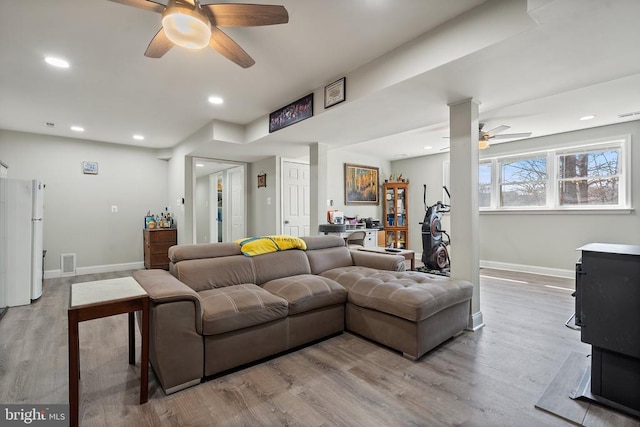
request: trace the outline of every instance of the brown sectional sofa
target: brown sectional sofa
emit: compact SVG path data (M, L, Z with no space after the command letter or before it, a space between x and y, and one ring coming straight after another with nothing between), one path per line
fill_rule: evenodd
M308 250L287 250L251 257L242 256L239 245L232 243L180 245L169 248L170 272L162 270L143 270L134 272L134 277L151 297L150 355L151 363L165 392L169 394L198 383L204 378L341 332L347 329L400 351L408 358L415 359L465 328L467 323L472 286L467 282L415 272L404 272L404 257L349 250L338 236L304 237Z

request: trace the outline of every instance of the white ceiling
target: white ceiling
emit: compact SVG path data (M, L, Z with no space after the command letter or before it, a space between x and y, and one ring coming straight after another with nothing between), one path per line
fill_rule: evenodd
M170 148L212 121L238 124L249 135L243 144L215 141L197 150L199 155L250 162L269 155L305 156L308 142L319 141L332 147L348 145L390 159L440 152L448 143L448 103L471 97L479 101L481 118L488 129L504 124L512 126L508 132L533 132L533 137L640 118L640 114L623 120L616 115L640 110L640 51L636 46L640 36L640 0L621 0L273 0L252 2L284 5L290 14L289 24L262 27L223 29L255 59L256 65L244 70L211 49L195 52L174 48L161 59L144 58L143 52L160 25L160 15L105 0L0 0L0 128L155 148ZM315 90L316 114L310 119L269 135L266 130L267 114ZM322 86L347 75L347 102L323 111L321 96ZM62 56L72 64L67 70L50 68L42 59L47 55ZM206 102L210 95L222 96L226 103L217 107ZM81 135L68 129L74 123L87 129ZM586 123L577 119L588 113L597 117ZM145 141L133 141L133 133L145 134Z

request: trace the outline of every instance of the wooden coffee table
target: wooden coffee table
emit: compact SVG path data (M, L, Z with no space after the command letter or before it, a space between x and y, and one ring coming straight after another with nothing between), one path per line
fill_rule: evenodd
M128 313L129 328L129 364L135 365L135 321L134 314L137 310L142 312L141 336L142 340L141 368L140 405L148 401L149 314L149 297L143 288L131 277L72 284L70 294L70 300L68 312L69 382L70 426L77 426L79 421L79 341L78 326L79 322L105 317L118 314Z
M413 250L399 249L394 249L393 251L387 250L392 248L378 247L370 247L368 248L358 248L358 250L368 252L380 253L390 255L399 255L404 257L405 259L410 261L410 267L411 271L415 271L415 253Z

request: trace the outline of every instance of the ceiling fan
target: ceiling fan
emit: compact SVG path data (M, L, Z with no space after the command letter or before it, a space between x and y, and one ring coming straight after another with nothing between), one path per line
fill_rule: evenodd
M531 132L518 133L504 134L500 134L510 128L510 126L502 125L488 131L482 131L486 123L480 123L479 128L479 134L478 149L484 149L488 148L490 144L490 140L495 139L508 139L523 138L531 136Z
M279 24L287 23L289 19L288 13L284 6L272 5L218 3L212 0L168 0L166 5L159 0L109 0L119 3L162 14L162 26L148 45L144 55L151 58L160 58L175 45L193 49L201 49L209 46L244 69L250 67L256 63L240 46L218 27L243 27Z

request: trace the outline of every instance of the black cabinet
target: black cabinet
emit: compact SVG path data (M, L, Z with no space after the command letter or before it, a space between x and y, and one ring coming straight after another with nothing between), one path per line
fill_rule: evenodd
M580 248L582 257L576 268L576 324L581 327L581 341L592 345L590 390L595 400L612 405L636 415L640 414L640 245L589 244Z

